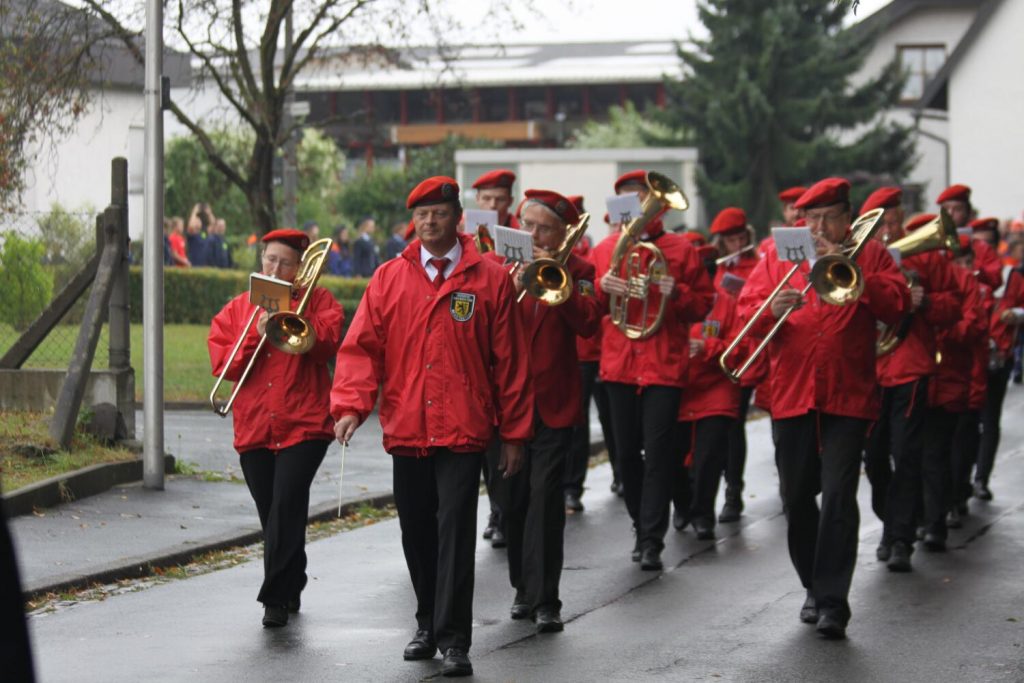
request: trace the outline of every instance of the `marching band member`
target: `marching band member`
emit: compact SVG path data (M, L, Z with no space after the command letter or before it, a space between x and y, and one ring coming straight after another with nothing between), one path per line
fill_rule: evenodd
M382 265L372 277L338 355L331 405L337 439L345 444L371 412L381 391L380 417L385 450L393 456L395 501L401 527L403 548L417 600L417 632L403 653L406 660L431 659L439 647L445 655L440 672L447 677L472 674L468 653L471 643L476 518L482 455L497 425L502 440L501 469L510 477L523 465L524 442L532 435L534 394L529 370L527 345L511 279L502 267L484 260L473 246L473 237L457 232L462 210L457 182L450 178L436 175L416 185L406 200L415 222L417 239L397 258Z
M911 304L908 314L898 325L896 334L902 339L893 351L878 357L875 373L882 392L881 414L870 435L865 453L865 468L872 487L872 508L884 524L883 536L875 555L892 571L903 572L912 570L911 557L916 536L918 502L921 498L923 431L927 408L928 380L936 371L936 331L954 325L960 319L964 296L956 282L948 255L939 251L927 251L903 258L901 268L915 279L909 288ZM874 238L884 245L904 236L903 224L902 193L899 187L880 187L867 198L861 208L861 214L883 207L882 227Z
M769 344L771 376L786 380L772 382L771 408L777 442L776 457L787 520L790 556L808 596L799 615L805 623L816 623L819 633L828 638L843 638L850 615L848 595L857 553L859 516L856 498L862 448L869 423L878 417L879 404L874 381L876 320L894 325L910 307L909 294L902 276L880 242L869 241L857 259L866 287L860 299L843 307L822 303L813 289L801 296L810 269L806 261L770 306L771 316L763 316L754 329L763 336L790 307L795 309ZM811 186L794 205L803 211L821 254L836 253L849 235L851 216L848 181L830 177ZM755 269L739 297L741 317L749 317L792 268L772 249ZM820 513L815 497L820 491L822 498Z
M663 253L667 262L667 275L654 283L657 295L670 297L664 322L654 334L645 339L630 340L607 317L603 319L603 339L600 374L609 394L616 452L626 505L636 532L636 542L632 555L644 571L662 570L661 554L668 525L673 464L678 454L674 441L675 426L688 358L688 324L703 319L712 304L713 286L694 248L681 235L665 232L661 220L651 220L641 239L655 244ZM595 268L602 276L597 286L603 308L608 309L610 294L626 294L626 280L609 270L612 253L620 236L613 233L595 248ZM642 201L648 193L644 170L625 173L615 183L615 193L638 192Z
M673 517L673 525L680 530L691 520L699 540L714 540L715 514L714 507L721 475L730 453L730 437L739 414L741 389L722 373L717 360L739 329L735 297L717 290L711 310L703 321L691 325L689 333L689 362L686 368L686 382L679 407L676 442L682 446L682 454L678 459L673 496L676 512ZM710 260L709 275L714 276L716 248L708 246ZM683 466L685 459L691 463L688 468Z
M963 416L970 408L971 388L977 347L987 348L988 305L986 301L987 285L982 284L973 273L973 253L970 249L970 238L961 237L961 247L965 254L954 259L953 275L964 298L961 319L954 324L936 330L941 361L928 387L928 404L923 430L922 493L923 505L921 523L924 531L923 544L928 551L943 551L946 547L948 512L952 519L958 519L957 507L970 491L960 492L962 480L969 476L970 459L964 462L967 450L954 448L956 433Z
M573 290L565 303L549 307L526 295L519 304L527 333L531 373L536 398L533 419L534 436L527 443L523 469L499 483L508 537L508 559L510 582L516 593L511 610L513 620L533 616L539 633L563 631L559 586L563 560L563 537L566 513L563 491L566 463L574 426L582 420L579 367L575 357L577 335L585 338L595 334L602 314L594 294L594 266L571 253L563 265L573 279ZM534 244L534 258L553 258L565 241L568 228L581 220L577 208L560 194L546 190L527 190L519 218L523 229L531 233ZM524 288L522 268L514 281L517 295Z
M714 271L714 282L717 292L735 299L761 257L754 250L742 251L754 245L754 234L743 208L727 207L716 216L710 227L713 243L717 244L720 258L734 255ZM767 371L767 358L760 358L752 369L741 378L737 418L731 423L727 455L724 464L726 487L724 504L718 520L723 523L738 522L743 509L742 494L744 486L743 477L747 452L745 428L748 411L755 388L762 382ZM722 287L723 280L730 285L728 290Z
M795 226L798 219L801 218L803 211L795 205L802 195L806 192L807 188L802 186L796 186L785 189L777 194L778 198L782 206L783 226Z
M1009 377L1013 368L1013 348L1020 337L1020 327L1024 322L1024 273L1019 267L1009 271L1003 296L998 301L991 318L990 356L987 373L987 392L982 418L982 430L974 482L974 495L981 500L992 500L992 494L989 488L989 481L999 443L1002 408Z
M310 486L334 435L329 410L330 381L327 366L339 347L344 313L327 288L316 287L303 314L316 332L316 344L305 354L288 354L266 343L233 405L234 447L239 454L244 478L256 505L264 538L264 579L257 599L264 604L263 626L270 627L286 626L289 613L300 609L300 595L307 582L305 540ZM234 297L213 319L207 343L214 377L225 369L234 347L254 311L247 292ZM302 255L311 242L305 233L292 229L278 229L263 235L262 273L293 283L299 271ZM251 325L239 350L231 361L224 379L238 382L266 329L269 314L263 310L255 325ZM303 292L292 293L291 305L294 310Z
M944 190L937 198L936 203L949 213L957 228L969 228L973 210L970 200L971 188L961 184L954 184ZM982 281L994 290L999 288L1002 283L1002 265L997 253L989 244L982 241L976 241L971 243L975 254L975 267L979 272Z

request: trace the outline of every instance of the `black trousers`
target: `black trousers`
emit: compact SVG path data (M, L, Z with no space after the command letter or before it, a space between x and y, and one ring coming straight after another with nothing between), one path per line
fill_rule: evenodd
M869 421L861 419L824 414L813 411L802 416L776 420L777 450L776 456L788 525L788 544L791 559L803 585L814 597L820 610L828 612L845 622L850 616L848 597L857 555L859 519L857 499L861 454ZM822 498L820 511L815 497L819 492Z
M264 580L257 599L266 605L285 606L288 601L298 597L306 584L307 557L304 549L309 502L309 488L331 442L324 440L313 440L300 443L275 453L267 449L255 449L240 454L240 461L245 480L256 505L264 537Z
M455 647L469 649L471 642L475 563L476 520L482 457L481 453L454 453L446 449L439 449L427 457L393 456L393 490L400 523L403 549L417 601L417 628L432 631L440 650Z
M980 432L981 426L981 411L975 409L959 413L952 441L952 459L958 469L968 468L969 464L979 460L980 445L982 437ZM976 473L975 479L979 479ZM979 461L979 470L981 465Z
M500 439L495 436L487 448L481 461L483 477L490 507L490 520L504 532L505 528L501 505L500 484L502 473L498 468L500 459L501 445Z
M668 523L673 469L678 463L678 450L674 441L681 390L675 387L659 386L640 387L633 385L608 382L607 386L612 413L613 430L620 475L626 506L637 532L638 547L663 548Z
M994 465L995 456L999 445L1001 415L1008 382L1013 366L1012 361L1007 361L1002 366L988 372L986 402L981 418L981 439L977 456L977 467L975 475L975 479L987 485Z
M922 498L923 504L921 522L928 533L934 534L943 539L947 537L946 515L952 504L952 489L954 472L953 451L952 444L959 419L959 415L939 407L933 407L928 409L925 421L925 431L922 470L923 493Z
M733 418L722 416L711 416L695 421L678 422L676 431L677 459L673 481L672 500L677 510L684 510L688 519L713 528L716 521L715 505L722 469L731 445ZM682 465L690 452L692 456L691 466L687 468Z
M566 455L572 436L573 427L553 428L546 426L538 416L534 421L534 437L527 445L525 466L514 476L502 481L502 508L505 512L508 546L508 563L511 586L516 589L517 601L529 604L533 610L546 605L560 610L559 586L563 563L563 541L566 516L562 485L565 475Z
M3 667L2 678L6 680L30 683L35 680L31 649L25 619L24 604L14 547L8 530L6 517L0 499L0 635L0 661Z
M589 410L591 397L596 405L605 443L615 480L619 479L616 467L615 447L612 433L609 401L605 384L598 379L599 363L595 361L579 362L582 381L582 402L584 422L573 428L564 484L565 492L582 496L590 452L590 433Z
M883 542L903 541L911 547L916 539L917 514L921 491L924 423L927 410L927 377L915 381L883 389L881 415L871 434L865 454L865 469L872 488L872 509L884 523Z
M724 472L727 499L740 497L744 487L744 482L743 478L747 453L746 431L746 421L755 387L742 387L741 392L738 419L734 420L729 432L728 452L725 461Z

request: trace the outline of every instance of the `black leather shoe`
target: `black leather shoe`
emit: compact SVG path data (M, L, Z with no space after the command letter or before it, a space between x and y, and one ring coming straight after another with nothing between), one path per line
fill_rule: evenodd
M984 501L990 501L993 499L993 495L985 482L979 481L974 481L973 490L974 497Z
M623 498L625 490L623 485L621 481L620 481L615 484L616 490L614 491L619 498Z
M289 617L287 609L282 606L276 606L266 605L262 622L263 626L269 628L278 628L287 625Z
M698 540L715 540L715 533L713 525L705 521L702 520L694 522L694 527L696 534Z
M516 620L521 620L527 618L530 614L530 606L524 601L517 597L510 610L511 619Z
M299 613L301 606L301 600L299 596L297 596L287 602L286 608L289 613Z
M564 625L558 609L551 607L541 607L537 609L534 619L537 627L537 633L549 633L560 632L564 630Z
M661 571L663 568L663 563L661 559L661 550L653 546L648 546L642 550L640 558L640 568L645 571Z
M876 548L876 559L881 562L888 562L891 556L891 543L883 539Z
M804 603L800 611L799 616L801 622L809 624L816 624L819 620L819 612L814 598L808 593Z
M896 541L892 544L890 557L887 563L887 567L890 571L897 572L908 572L912 571L911 558L911 553L910 549L904 541Z
M495 530L498 526L498 517L496 512L492 511L489 516L488 522L483 532L482 536L484 540L490 540L492 537Z
M923 540L923 545L924 549L930 552L945 552L947 548L946 545L946 540L937 533L928 532Z
M585 509L578 494L571 492L567 492L564 497L566 510L572 512L581 512Z
M823 637L827 639L838 640L846 638L846 624L835 616L825 612L820 615L817 624L817 632Z
M499 527L495 527L491 539L491 544L492 548L503 548L507 546L507 540L503 530Z
M474 672L466 650L461 648L452 647L445 651L440 671L443 677L458 677L471 676Z
M631 554L631 558L633 562L639 562L641 558L641 549L639 539L638 539L635 544Z
M947 528L956 529L962 528L963 524L961 513L958 508L954 507L948 514L946 524Z
M679 531L684 530L689 523L689 518L685 513L678 509L674 509L672 519L673 528Z
M415 634L413 639L409 642L404 651L403 656L404 660L408 661L432 659L438 650L432 634L429 630L423 629L418 629Z
M737 500L735 501L727 499L718 518L719 523L734 523L739 521L742 513L742 503Z
M614 494L618 494L621 486L620 482L615 478L610 486L610 491Z

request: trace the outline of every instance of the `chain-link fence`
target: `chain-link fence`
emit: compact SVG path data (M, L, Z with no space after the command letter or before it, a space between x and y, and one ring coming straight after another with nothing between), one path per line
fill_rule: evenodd
M55 206L50 212L14 212L0 215L0 355L6 352L51 301L91 258L96 250L96 211L68 211ZM82 315L89 295L88 289L31 355L23 367L66 368L77 338ZM106 367L108 356L108 332L104 324L93 367Z

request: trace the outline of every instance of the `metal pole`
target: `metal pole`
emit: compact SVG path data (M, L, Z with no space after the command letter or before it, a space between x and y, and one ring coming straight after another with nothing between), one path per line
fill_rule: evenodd
M295 135L290 130L294 121L293 108L295 99L293 86L289 86L286 91L284 108L283 125L289 132L285 145L282 169L283 201L283 221L286 226L298 228L296 210L297 196L297 145ZM286 55L290 54L293 48L293 14L292 9L290 5L285 18L285 51Z
M163 335L164 302L163 281L163 201L164 197L163 158L163 123L161 103L161 90L163 35L163 13L161 0L147 0L146 11L144 101L145 105L143 311L144 383L144 410L143 479L145 488L160 490L164 489L164 467L163 376L164 366Z

